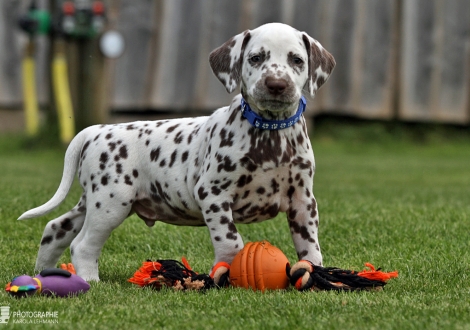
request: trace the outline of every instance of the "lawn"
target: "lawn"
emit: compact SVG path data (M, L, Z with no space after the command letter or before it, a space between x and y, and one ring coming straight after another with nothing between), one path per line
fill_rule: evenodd
M469 244L470 222L470 136L464 129L429 126L412 127L394 124L368 123L346 123L339 121L321 121L315 128L312 141L316 158L315 191L320 213L320 239L325 265L351 269L362 270L364 261L388 271L399 270L399 277L390 281L382 292L298 292L294 289L263 293L231 288L204 292L175 292L169 289L158 292L134 286L126 281L146 258L177 259L184 255L196 271L207 272L211 266L213 253L207 229L169 226L159 223L150 229L134 215L112 233L105 246L100 261L101 282L92 284L89 292L76 298L54 299L39 296L17 300L0 291L0 306L10 306L11 313L20 311L57 312L56 324L33 324L34 328L87 329L143 329L453 329L470 329L470 259ZM27 221L15 221L21 213L48 200L56 190L61 177L64 149L27 142L19 136L0 136L0 282L4 285L17 275L25 274L33 275L35 259L43 229L47 221L63 213L75 205L81 189L75 184L70 195L60 207L47 216ZM296 258L285 215L280 215L276 219L259 224L237 226L246 242L265 239L282 249L292 263ZM25 328L24 324L12 324L14 317L5 328ZM60 261L70 262L68 249Z

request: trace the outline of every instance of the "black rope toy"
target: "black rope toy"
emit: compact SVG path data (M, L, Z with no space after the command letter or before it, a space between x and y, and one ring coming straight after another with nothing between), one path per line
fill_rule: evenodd
M306 260L301 260L291 267L288 262L285 266L285 275L292 286L301 291L314 291L323 290L346 291L373 290L382 290L389 279L398 277L398 271L384 272L369 263L364 264L368 268L360 272L350 270L346 270L333 267L325 267L317 266ZM210 274L200 274L192 270L187 260L183 257L181 262L174 260L159 260L155 261L147 260L142 266L128 281L142 287L150 287L158 290L164 287L170 287L176 290L202 290L226 287L233 283L230 279L230 265L224 262L220 262L214 266Z

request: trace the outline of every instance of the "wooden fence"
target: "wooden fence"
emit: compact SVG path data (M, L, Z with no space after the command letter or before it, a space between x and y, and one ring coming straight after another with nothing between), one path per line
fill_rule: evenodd
M432 121L465 124L470 124L470 0L175 0L108 0L109 26L122 32L126 41L126 51L118 60L106 60L109 87L109 109L115 112L125 111L168 110L176 112L205 112L227 104L233 96L226 93L224 88L212 74L208 65L208 53L232 36L246 29L254 28L264 23L276 21L287 23L319 40L335 57L337 66L328 82L309 105L310 114L335 113L375 119L397 119L409 121ZM15 23L16 17L29 1L1 0L0 5L0 107L19 106L22 98L20 68L25 38L17 29ZM47 40L40 40L38 48L38 84L41 102L46 102L48 97L46 64Z

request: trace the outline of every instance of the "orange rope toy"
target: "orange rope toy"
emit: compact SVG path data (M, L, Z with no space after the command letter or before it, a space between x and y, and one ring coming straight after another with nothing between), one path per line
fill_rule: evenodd
M369 263L364 264L368 269L358 272L351 270L345 270L334 267L323 267L314 265L310 261L302 260L296 263L291 267L284 255L280 252L285 258L277 258L273 262L282 263L281 268L285 266L285 272L271 274L265 269L265 273L255 274L256 269L264 269L258 264L242 263L242 269L236 271L245 274L247 278L251 276L257 278L261 277L278 276L285 277L286 283L290 282L299 291L316 290L355 291L362 290L382 290L388 280L398 277L398 271L384 272ZM161 260L153 261L147 260L142 266L128 281L142 287L151 287L158 290L164 287L171 287L177 290L203 290L216 287L225 287L230 284L247 288L264 291L265 287L259 287L255 284L245 283L251 281L239 281L244 283L239 285L237 281L230 278L230 265L224 262L220 262L213 267L211 274L198 274L192 270L187 260L183 257L181 262L174 260ZM268 259L270 254L264 254L265 258L257 258L252 249L255 244L260 251L265 248L277 249L264 241L257 243L249 243L240 251L239 255L245 254L245 259L249 257L262 264L273 261Z

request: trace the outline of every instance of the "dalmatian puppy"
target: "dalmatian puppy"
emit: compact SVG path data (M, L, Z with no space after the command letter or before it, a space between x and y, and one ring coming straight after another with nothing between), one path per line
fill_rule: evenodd
M242 93L234 97L230 105L216 110L211 116L155 121L141 121L123 124L91 126L78 133L67 149L62 180L56 193L48 202L21 215L20 220L41 216L57 207L65 198L77 173L83 192L78 203L72 210L47 223L42 238L36 264L37 269L55 267L63 251L70 245L72 260L78 275L87 280L99 280L98 260L105 242L113 230L132 214L136 214L150 227L157 221L176 225L207 226L213 244L215 256L214 265L220 262L229 263L244 246L235 224L255 223L273 218L280 212L286 212L289 226L298 257L318 265L322 264L318 233L319 220L316 201L312 191L315 163L304 117L305 99L301 96L304 88L312 98L318 89L325 83L335 65L334 58L314 38L285 24L271 23L236 35L210 54L210 67L229 93L240 85Z

